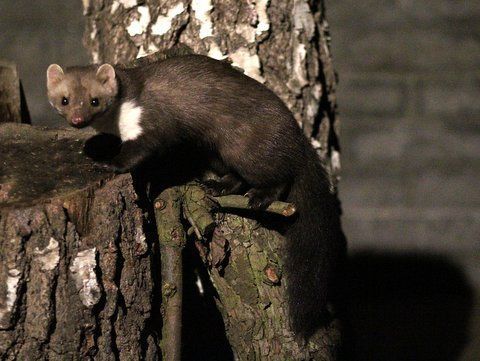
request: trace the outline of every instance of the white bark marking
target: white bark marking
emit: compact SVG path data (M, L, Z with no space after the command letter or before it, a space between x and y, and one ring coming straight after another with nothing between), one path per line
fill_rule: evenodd
M311 92L313 96L316 100L320 100L322 93L322 85L320 84L316 84L312 87Z
M293 15L294 17L294 28L296 32L304 31L306 35L309 40L313 37L315 30L315 22L309 5L306 0L295 0L294 3Z
M201 40L209 36L213 36L213 23L210 14L213 8L211 0L192 0L191 6L193 11L195 12L195 17L200 23L200 27L199 36Z
M292 73L287 85L292 91L298 94L301 92L302 88L308 85L306 61L307 47L305 41L308 43L313 37L315 30L315 22L311 11L310 6L306 0L295 0L294 3L293 15L294 21L294 31L292 37L293 48L292 61Z
M336 150L332 150L331 155L331 162L332 170L335 172L333 173L338 173L341 169L340 153Z
M293 72L299 87L301 88L308 85L307 73L305 65L306 53L307 55L305 44L299 42L294 50L293 57Z
M48 244L45 248L41 250L37 247L35 248L34 253L37 257L36 258L41 264L41 271L50 271L54 270L57 266L59 262L60 258L59 251L59 243L52 237L51 237Z
M177 16L184 12L185 7L182 1L172 8L168 10L166 15L159 15L155 23L151 28L151 35L162 35L168 32L171 28L173 19Z
M195 283L200 294L201 295L203 296L204 294L204 290L203 283L199 275L196 276L196 281Z
M142 134L143 130L140 124L140 121L143 109L132 101L128 101L123 103L120 107L120 111L118 123L120 137L123 142L130 140L135 140Z
M13 308L17 298L17 292L19 281L20 281L21 273L18 269L12 268L7 271L7 278L6 282L7 288L6 297L3 303L3 307L0 307L0 322L3 322L5 317L8 317Z
M314 102L309 102L306 106L306 113L309 118L312 119L317 115L319 107L319 105L318 101L312 101Z
M129 9L134 7L138 5L139 1L137 0L118 0L113 2L112 7L114 6L118 7L121 4L125 9Z
M93 64L98 64L99 62L99 53L97 51L93 51L92 54L92 58Z
M240 35L249 43L251 43L255 41L256 29L258 28L255 28L248 24L238 24L235 28L235 32Z
M90 0L82 0L83 8L83 15L84 15L88 14L90 7Z
M112 3L110 13L113 14L115 13L118 8L119 8L120 4L120 3L116 1Z
M94 21L92 24L92 32L90 34L90 39L93 40L94 40L97 34L97 29L96 24Z
M70 271L75 281L75 284L79 294L82 304L87 307L91 307L98 303L101 297L101 292L95 271L96 263L96 248L80 251L70 267Z
M270 22L268 17L267 10L269 4L269 0L257 0L255 4L256 11L258 16L258 23L255 30L256 34L256 35L260 35L264 32L269 30L270 26Z
M136 57L137 59L142 57L147 56L158 51L159 49L155 44L151 43L150 43L147 49L145 49L144 45L141 46L138 53Z
M227 56L221 50L219 46L215 42L211 42L208 54L208 56L214 59L221 60L225 59Z
M146 237L144 232L143 231L142 227L138 227L137 226L135 235L136 249L136 253L137 255L141 255L145 254L148 250L148 245L146 241Z
M251 54L249 50L244 47L240 47L233 53L228 56L232 59L232 66L235 66L244 69L245 75L249 76L254 79L262 83L266 80L261 76L260 67L260 60L257 54Z
M317 139L313 138L311 138L311 144L315 150L317 150L321 149L321 144Z
M136 9L138 13L138 19L133 20L127 28L127 32L128 32L130 36L140 35L144 33L146 30L150 22L150 12L148 6L140 6Z

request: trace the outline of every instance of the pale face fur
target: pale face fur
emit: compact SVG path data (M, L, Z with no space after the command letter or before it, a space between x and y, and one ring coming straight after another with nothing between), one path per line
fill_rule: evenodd
M51 104L71 125L77 128L82 128L92 124L97 116L105 112L108 108L110 104L114 101L118 91L118 86L114 68L108 64L104 64L99 67L79 67L67 68L65 72L59 65L51 64L47 71L47 83L48 97Z

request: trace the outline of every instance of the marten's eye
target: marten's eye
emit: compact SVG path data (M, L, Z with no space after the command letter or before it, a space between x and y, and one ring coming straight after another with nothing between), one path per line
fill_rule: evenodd
M64 97L63 96L61 103L61 104L65 106L69 104L69 102L68 98Z
M97 98L92 98L91 101L91 105L95 107L98 106L99 106L99 99Z

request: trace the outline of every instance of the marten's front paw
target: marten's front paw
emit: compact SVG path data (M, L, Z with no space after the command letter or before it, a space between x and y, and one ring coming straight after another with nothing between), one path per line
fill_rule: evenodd
M111 172L113 172L112 166L109 164L101 162L94 162L93 164L95 168L101 170Z
M119 152L121 145L121 140L117 137L112 135L106 134L97 134L85 142L83 150L84 154L93 160L97 162L104 162L113 159Z
M249 207L255 210L260 211L266 210L270 206L272 202L276 200L269 189L262 189L252 188L244 195L250 199L248 203Z
M94 164L95 168L114 173L125 173L129 171L127 170L110 163L94 162Z
M206 193L214 197L225 195L226 190L224 184L221 182L211 179L206 180L202 181L202 183L205 188Z
M241 194L242 190L243 190L245 185L241 178L232 173L230 173L221 177L219 180L209 179L202 181L203 184L206 188L207 193L215 197L219 196L223 196L233 194Z

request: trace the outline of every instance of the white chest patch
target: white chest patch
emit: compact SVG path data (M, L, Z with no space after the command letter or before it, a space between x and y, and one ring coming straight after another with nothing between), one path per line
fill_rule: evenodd
M119 131L121 139L124 142L130 140L134 140L142 134L143 130L141 126L140 121L143 109L132 101L127 101L122 104L120 108L119 119Z

